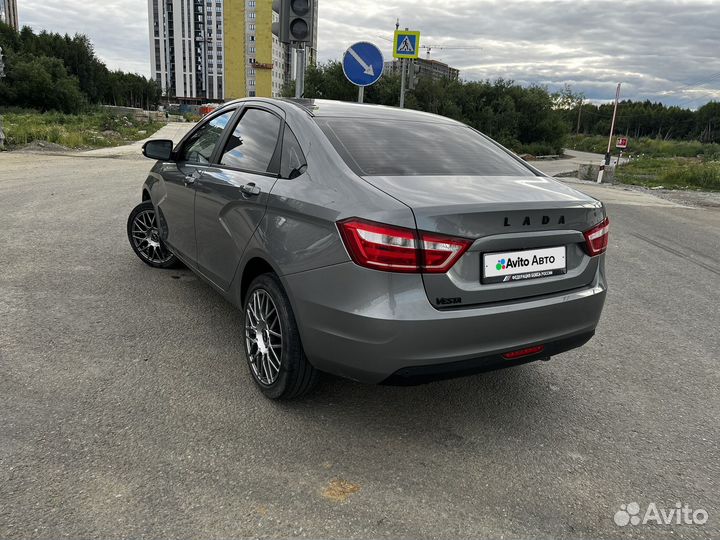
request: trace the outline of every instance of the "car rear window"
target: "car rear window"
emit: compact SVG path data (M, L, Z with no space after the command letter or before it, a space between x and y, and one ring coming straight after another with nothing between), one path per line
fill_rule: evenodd
M392 122L379 119L339 118L316 118L317 123L341 157L353 171L362 176L429 176L444 175L448 176L471 175L496 176L535 176L532 172L494 143L467 126L419 122Z

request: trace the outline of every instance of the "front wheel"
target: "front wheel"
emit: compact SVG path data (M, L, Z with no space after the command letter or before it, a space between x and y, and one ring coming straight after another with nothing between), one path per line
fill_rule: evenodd
M311 390L317 382L318 373L308 361L303 350L296 322L288 298L275 274L264 274L257 277L251 284L246 295L244 306L244 338L245 352L253 379L265 396L271 399L288 399L302 396Z
M127 234L132 248L136 255L145 263L152 267L159 268L173 268L179 266L180 262L174 254L169 250L160 237L157 222L158 222L155 209L151 201L146 201L136 206L130 214L127 224Z

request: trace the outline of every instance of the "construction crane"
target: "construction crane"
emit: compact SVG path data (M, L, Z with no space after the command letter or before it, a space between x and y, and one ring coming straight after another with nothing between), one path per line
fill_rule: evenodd
M453 46L435 45L421 45L420 48L422 49L426 49L426 53L427 55L426 59L430 61L430 55L432 50L482 50L482 47ZM377 35L377 37L390 42L393 42L394 40L385 36L381 35Z
M426 59L430 61L430 55L432 50L482 50L482 47L461 47L447 46L425 45L421 45L420 48L426 49L426 53L427 55Z

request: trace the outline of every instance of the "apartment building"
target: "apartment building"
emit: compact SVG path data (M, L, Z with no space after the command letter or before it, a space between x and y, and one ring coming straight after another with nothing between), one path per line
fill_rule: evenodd
M419 66L418 78L444 79L443 78L454 80L459 79L459 69L454 68L445 63L435 60L426 59L422 58L414 59L415 65ZM397 60L385 62L384 67L384 73L391 74L399 74L401 69L401 62Z
M279 14L273 10L272 0L148 0L152 73L168 97L189 100L224 100L250 96L279 97L285 83L292 75L292 50L272 33L272 23L279 21ZM316 58L317 42L317 13L316 9L314 42L310 48L310 60Z
M0 21L11 26L16 30L20 30L16 0L0 0Z
M163 93L169 97L206 99L213 100L222 99L224 91L223 21L223 0L148 0L151 62L151 73L161 86Z

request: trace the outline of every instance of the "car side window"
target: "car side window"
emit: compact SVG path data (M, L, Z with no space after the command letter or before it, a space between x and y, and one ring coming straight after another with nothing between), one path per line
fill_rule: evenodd
M212 119L195 131L190 138L186 141L181 150L180 161L185 161L190 163L209 164L214 150L221 138L223 131L234 114L236 110L231 110Z
M299 143L296 137L290 128L286 124L284 130L282 152L280 174L281 178L292 179L301 175L307 167L307 162Z
M261 109L250 108L243 115L229 138L224 150L220 163L230 167L263 173L270 172L271 161L276 151L281 123L281 119L269 112Z

